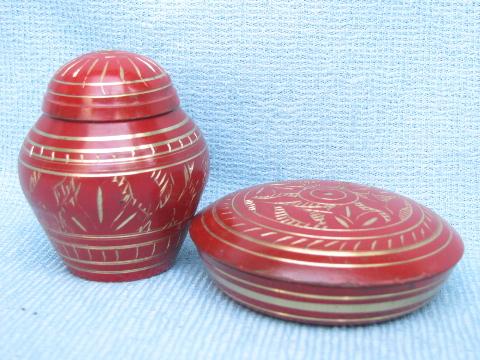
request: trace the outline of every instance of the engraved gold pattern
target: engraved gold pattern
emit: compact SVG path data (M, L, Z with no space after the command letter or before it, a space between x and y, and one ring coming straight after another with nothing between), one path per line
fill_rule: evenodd
M368 228L368 230L383 230L390 227L399 225L403 223L410 218L411 214L411 210L409 216L404 218L400 221L396 223L392 223L385 226L380 227ZM337 231L343 234L349 231L355 232L360 229L347 229L344 227L340 229L336 229L329 226L327 231ZM241 193L235 194L232 200L232 209L238 215L242 216L235 205L240 194ZM381 211L367 206L360 202L354 202L355 205L365 210L373 210L379 212ZM316 206L318 204L302 204L296 201L292 204L299 208ZM252 211L255 215L261 218L268 220L276 220L271 218L267 217L256 211ZM326 207L327 211L338 206L335 204L320 204ZM289 195L287 196L299 197L298 193L292 192L294 193L278 194L275 196ZM297 224L291 224L291 223L287 225L293 225L299 228L311 229L311 227L304 226ZM406 208L412 209L412 205L404 199ZM249 199L247 199L247 193L245 193L242 199L245 204ZM351 192L359 198L361 196L357 193L353 191ZM279 205L285 205L280 202ZM262 197L256 196L257 199ZM300 187L303 189L303 186Z
M319 234L314 234L294 232L286 230L280 230L284 233L289 234L296 236L301 236L305 237L329 239L336 240L334 239L347 240L359 240L366 239L364 240L379 238L384 238L386 235L382 235L374 236L376 235L360 236L356 236L352 237L344 236L341 237L337 236L331 236ZM415 224L407 228L400 231L389 233L389 236L393 236L401 234L412 230L416 228L425 221L425 215L422 209L421 211L422 215L419 221ZM259 225L265 228L273 230L280 231L279 229L271 227L263 223L257 222L249 218L249 221L257 225ZM236 213L236 215L242 217L242 215L236 207L232 200L232 208ZM267 220L272 220L271 218ZM331 229L328 230L331 231Z
M71 219L79 228L85 232L87 232L87 230L86 229L78 219L72 216Z
M144 79L140 70L136 64L135 64L131 58L127 58L127 60L131 63L135 70L139 78L145 83L145 79Z
M41 173L34 171L33 171L30 177L29 182L29 191L32 192L34 191L39 182L41 178Z
M152 65L141 58L137 57L135 57L136 59L140 61L148 67L153 73L157 73L157 70L154 69Z
M103 195L102 188L99 186L98 185L97 192L97 209L98 219L101 224L103 221Z
M441 222L433 234L422 241L397 249L379 250L375 250L375 240L372 244L371 251L346 251L324 250L312 249L308 247L303 248L283 245L279 244L279 241L286 240L291 238L284 237L279 239L275 242L269 242L260 240L246 234L243 234L246 232L239 231L227 225L219 218L215 209L212 210L212 215L218 225L228 231L245 240L268 247L299 253L330 256L346 257L372 256L394 254L415 249L426 245L434 241L441 233L443 229L443 226ZM338 241L333 241L325 244L324 247L328 248L340 242ZM260 234L261 237L274 234L272 231L267 233ZM323 241L315 240L317 244ZM344 238L339 238L340 240L344 240ZM304 240L303 238L299 240Z
M453 235L450 231L448 238L444 244L435 250L429 253L416 257L398 261L379 263L353 264L337 263L329 263L308 261L292 259L269 255L244 248L223 238L212 232L212 230L207 225L203 214L201 220L203 227L208 234L223 243L240 251L256 256L268 259L292 264L309 266L313 267L336 268L342 268L346 269L355 268L366 268L385 267L405 264L421 260L432 256L446 248L453 239Z
M129 222L139 213L135 212L134 213L130 215L120 224L115 228L115 231L117 231L121 229L129 223Z
M63 77L68 73L70 69L82 61L82 59L78 59L80 60L73 60L73 62L69 64L66 65L68 65L64 71L62 72L61 76Z
M179 165L194 159L202 155L206 152L207 148L205 145L198 153L190 157L177 162L164 165L152 168L136 170L119 172L103 173L70 173L39 168L31 165L27 163L21 159L18 161L25 167L39 172L48 174L62 176L81 177L96 178L118 176L123 176L132 175L149 172L172 167L178 165Z
M167 143L168 151L154 151L154 154L151 153L144 155L135 156L135 150L131 150L131 156L125 157L118 157L114 154L111 154L112 158L100 159L98 156L94 159L85 159L84 154L79 155L80 159L70 158L70 154L65 154L66 158L54 157L55 152L53 151L51 156L43 156L36 153L32 150L36 147L32 145L30 152L24 145L23 150L26 152L31 153L30 157L34 157L53 162L74 163L78 165L105 164L129 164L139 162L147 159L150 160L154 159L162 155L175 153L194 145L201 139L197 136L193 141L188 135L189 142L183 149L179 147L173 149L170 143ZM192 135L196 135L195 131Z
M84 63L75 70L72 76L74 77L72 78L76 78L79 73L84 66L89 63L90 59L87 59Z
M89 75L97 63L98 63L99 59L95 59L93 63L92 63L88 69L86 74L82 83L82 85L84 88L87 83L86 81ZM74 85L76 85L76 83L72 83L70 84L69 82L65 82L65 84ZM55 78L54 80L56 80Z

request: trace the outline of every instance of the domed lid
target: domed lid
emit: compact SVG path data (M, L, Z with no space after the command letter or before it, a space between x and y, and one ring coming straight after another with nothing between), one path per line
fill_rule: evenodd
M405 197L375 188L344 182L309 180L298 180L258 185L226 196L211 205L194 219L190 231L192 238L201 254L207 255L224 264L245 272L286 281L332 286L352 287L398 285L427 278L450 270L459 260L463 253L463 245L459 236L448 224L432 211Z
M43 112L53 117L72 120L93 121L107 121L124 120L148 117L169 112L179 106L179 99L168 75L161 67L148 57L124 51L100 51L86 54L79 57L62 66L55 74L49 84L43 105Z

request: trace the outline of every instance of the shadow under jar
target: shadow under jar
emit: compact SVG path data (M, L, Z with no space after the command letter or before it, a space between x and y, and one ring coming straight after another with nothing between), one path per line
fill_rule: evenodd
M209 164L207 146L198 127L179 107L179 100L169 77L163 69L147 57L123 51L101 51L80 56L59 69L51 81L44 99L43 114L28 134L22 147L19 158L19 178L25 195L47 235L71 272L83 278L99 281L129 281L153 276L171 267L181 246L207 180Z

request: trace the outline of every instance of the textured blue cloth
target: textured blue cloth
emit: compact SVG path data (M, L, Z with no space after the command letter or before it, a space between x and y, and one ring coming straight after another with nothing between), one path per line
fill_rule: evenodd
M0 124L1 128L0 289L0 359L203 359L480 359L480 4L475 1L231 1L76 0L0 1ZM43 93L54 70L68 60L84 52L110 48L130 50L153 57L170 72L185 109L204 132L211 150L211 174L202 206L231 191L260 182L299 177L337 179L373 185L402 193L434 209L455 227L465 240L466 254L445 287L432 303L408 317L379 325L351 328L313 327L271 319L241 307L221 294L208 278L189 238L173 270L148 280L116 284L88 282L70 275L59 260L23 197L17 181L16 157L24 136L39 115Z

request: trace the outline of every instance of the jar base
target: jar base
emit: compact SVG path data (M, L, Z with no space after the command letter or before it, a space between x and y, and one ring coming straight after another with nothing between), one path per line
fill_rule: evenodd
M103 273L79 270L67 265L66 266L70 273L85 280L101 282L124 282L140 280L149 278L160 274L170 269L174 265L175 259L170 261L164 262L152 268L148 269L140 269L126 273Z

